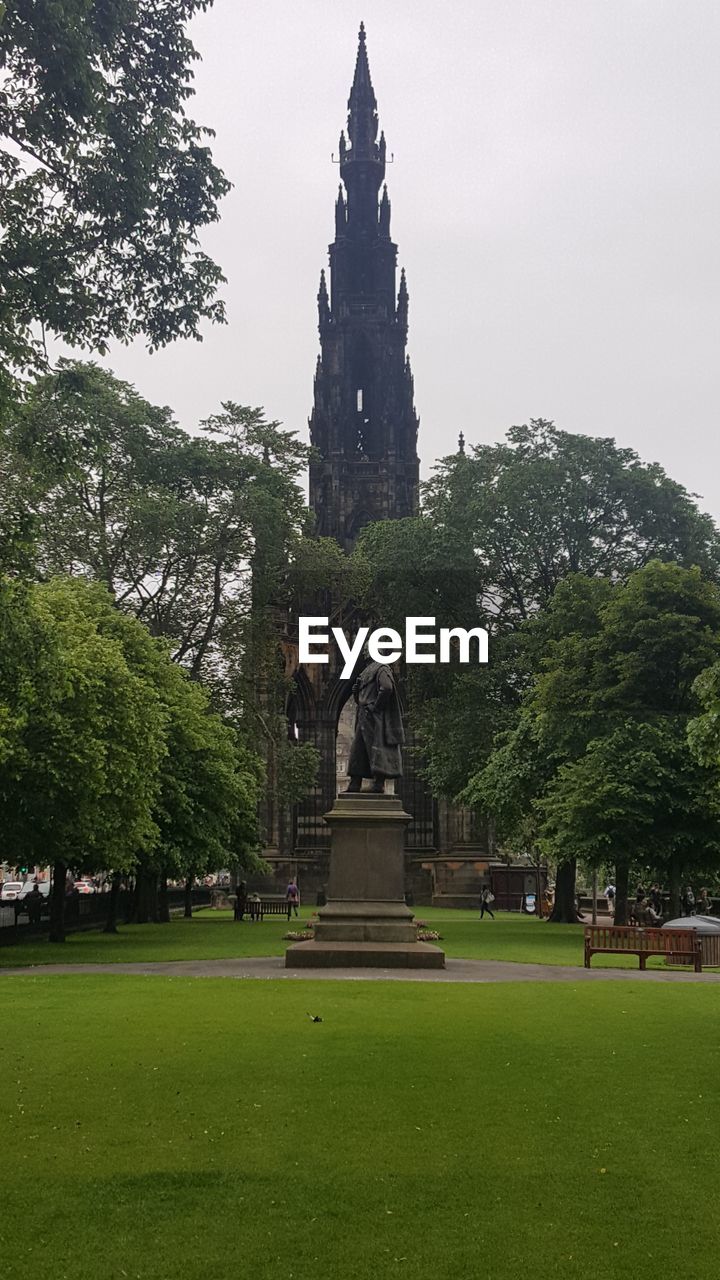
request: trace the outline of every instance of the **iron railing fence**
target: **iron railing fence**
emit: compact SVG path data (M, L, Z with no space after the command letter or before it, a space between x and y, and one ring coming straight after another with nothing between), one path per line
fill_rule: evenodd
M49 899L43 897L39 921L30 921L26 899L0 903L0 945L6 945L32 937L44 936L49 930L50 916ZM66 899L65 928L67 933L103 928L108 918L111 896L109 892L70 896ZM117 899L116 916L118 923L126 922L131 919L134 901L133 890L122 889ZM171 913L183 912L185 905L185 890L181 888L170 888L167 895L168 905ZM212 891L208 888L193 888L191 895L193 909L210 905Z

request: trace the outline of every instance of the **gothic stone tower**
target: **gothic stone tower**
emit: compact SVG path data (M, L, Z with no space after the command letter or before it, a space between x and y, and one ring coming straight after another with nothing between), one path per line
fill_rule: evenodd
M361 25L354 77L349 100L348 136L340 135L340 191L335 208L335 240L330 247L330 292L322 273L318 298L321 351L316 370L310 432L318 456L310 467L310 500L319 534L335 538L345 550L351 550L362 527L371 521L407 517L417 512L419 465L417 453L418 422L413 403L413 381L407 356L408 294L403 274L396 293L396 247L390 238L390 203L385 185L386 141L378 129L377 104L370 76L364 29ZM342 680L338 664L298 666L290 619L284 648L286 671L292 676L294 691L287 710L293 738L316 745L320 758L319 778L313 791L296 808L291 826L282 818L281 807L269 799L265 855L272 864L279 883L286 871L297 872L304 894L310 894L328 879L329 830L323 819L343 781L354 715L350 680ZM412 747L409 743L399 792L413 819L407 834L408 851L420 856L434 854L437 816L431 795L415 771ZM354 631L358 619L340 617L328 601L304 612L334 613L333 623Z
M403 272L396 294L396 247L390 238L390 203L384 182L386 162L385 135L378 136L377 105L369 70L365 32L361 24L354 78L348 104L348 139L341 133L339 152L341 185L335 209L335 238L330 247L330 292L322 272L318 297L321 351L316 370L310 432L317 455L310 468L310 498L319 534L335 538L345 550L351 550L362 527L371 522L415 515L418 505L417 419L413 401L413 381L407 356L408 292ZM316 787L290 814L277 795L270 761L264 820L266 837L264 853L274 872L263 888L283 889L289 874L297 874L306 902L327 881L330 834L322 815L332 807L339 785L343 786L353 722L352 679L341 679L340 664L298 666L296 622L286 614L278 621L285 674L292 678L293 692L286 709L291 738L316 745L321 762ZM466 812L448 804L436 805L417 767L411 738L404 753L404 775L397 786L406 810L414 816L406 835L408 886L426 902L446 863L452 875L472 864L474 880L485 850L477 850ZM358 618L342 616L332 600L315 601L306 613L332 614L332 623L353 632Z
M335 240L330 246L330 294L322 272L318 297L321 350L316 371L310 435L320 457L310 466L310 503L316 514L318 534L334 537L347 550L351 549L361 528L369 522L412 515L417 510L419 466L417 451L418 422L413 403L413 381L406 349L408 325L408 292L403 271L396 297L396 246L390 238L390 202L385 184L386 148L384 133L378 134L377 105L369 70L365 33L361 24L354 78L348 104L348 142L343 131L339 146L341 184L335 207Z

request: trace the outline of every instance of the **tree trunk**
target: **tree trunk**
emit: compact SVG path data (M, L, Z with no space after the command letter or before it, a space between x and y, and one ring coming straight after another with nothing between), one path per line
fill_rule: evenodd
M159 879L157 873L149 873L147 889L148 891L148 908L149 918L152 923L159 923L159 908L158 897Z
M157 913L157 919L159 923L170 923L170 915L168 893L167 875L163 872L160 877Z
M104 932L110 934L117 934L117 912L120 889L121 879L119 872L113 875L109 896L107 916L104 927Z
M134 915L135 922L139 924L145 924L149 922L157 922L158 918L157 889L157 875L152 871L145 870L138 870L136 888L136 903Z
M139 918L141 903L141 887L142 873L138 870L135 877L129 909L127 923L139 923Z
M49 942L64 943L65 939L65 906L67 871L67 866L64 862L56 861L53 865L50 904L50 923Z
M681 913L681 881L682 869L679 861L677 857L672 857L670 864L670 918L675 919L679 917Z
M191 876L186 879L184 890L184 918L192 918L192 893L193 877Z
M558 923L577 923L578 919L576 900L576 860L572 859L559 865L557 869L553 909L549 917L550 921Z
M133 923L135 888L135 881L133 877L131 880L125 879L125 892L121 892L121 902L123 906L123 920L125 924Z

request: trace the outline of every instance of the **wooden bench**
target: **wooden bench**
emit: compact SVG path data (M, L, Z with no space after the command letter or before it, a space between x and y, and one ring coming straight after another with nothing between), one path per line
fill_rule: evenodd
M262 920L265 915L287 916L288 905L286 899L271 898L273 899L260 899L260 901L253 901L248 898L245 903L244 910L244 914L251 918Z
M647 957L656 955L665 957L666 964L693 964L695 972L702 972L702 955L701 942L695 930L646 928L626 926L591 926L585 926L585 967L590 968L591 956L597 953L638 955L640 970L645 970Z

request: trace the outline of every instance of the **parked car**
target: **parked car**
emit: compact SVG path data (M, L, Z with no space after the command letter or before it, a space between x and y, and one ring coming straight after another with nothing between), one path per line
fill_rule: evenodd
M12 881L4 881L0 890L0 901L8 902L17 900L22 894L23 886L22 882Z
M92 882L88 880L78 880L80 881L75 881L74 888L79 893L85 895L90 894L94 894L97 892L96 888Z

